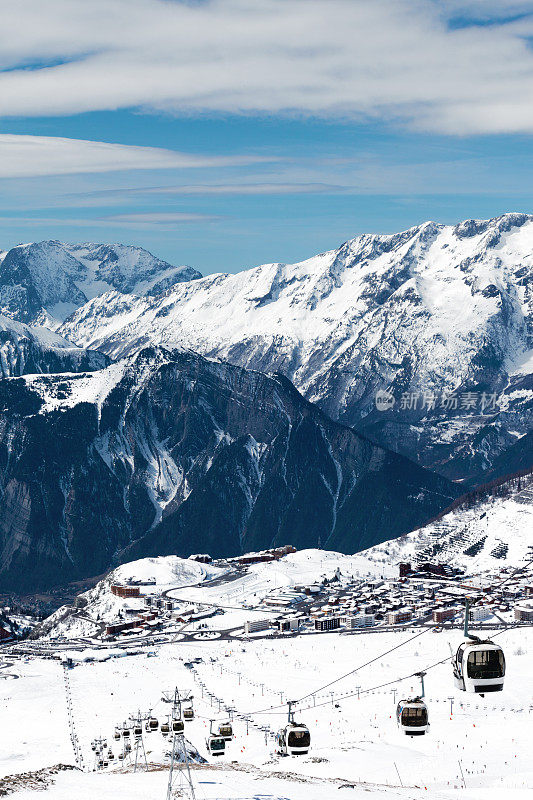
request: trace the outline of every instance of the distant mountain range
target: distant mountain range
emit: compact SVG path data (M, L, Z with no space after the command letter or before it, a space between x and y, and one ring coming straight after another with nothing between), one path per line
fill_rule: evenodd
M265 372L279 371L288 377L307 399L318 404L328 415L372 437L375 441L453 479L480 482L491 471L497 459L532 427L533 315L533 216L509 214L489 221L469 220L454 227L427 223L392 236L362 235L334 250L294 265L269 264L232 275L218 274L190 282L178 283L161 296L124 295L114 291L95 298L72 314L59 331L83 347L98 348L114 359L151 343L185 346L206 355ZM378 390L387 390L395 400L393 408L379 412L374 401ZM457 408L447 398L456 396Z
M302 398L286 378L267 376L197 355L151 347L97 372L67 375L41 375L0 380L0 589L30 590L106 571L112 564L142 556L207 552L214 556L229 556L290 541L297 547L317 546L353 552L416 528L451 502L459 492L457 485L371 443L347 427L334 422Z
M71 313L89 300L110 290L141 295L160 294L178 282L202 277L200 273L188 267L175 267L157 258L142 248L122 245L94 244L66 244L55 241L44 241L18 246L0 255L0 313L15 320L30 324L55 328Z

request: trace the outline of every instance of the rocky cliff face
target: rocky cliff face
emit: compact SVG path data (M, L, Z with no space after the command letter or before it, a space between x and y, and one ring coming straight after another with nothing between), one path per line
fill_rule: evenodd
M200 273L188 267L175 267L157 258L143 248L120 245L89 244L69 245L55 241L44 241L15 247L4 254L0 263L0 312L12 319L31 324L43 325L53 329L78 307L95 297L109 290L145 295L157 294L182 281L192 280L201 277Z
M303 399L285 377L270 377L189 353L149 347L98 372L69 375L36 375L0 380L0 590L34 588L102 572L117 560L153 554L209 552L214 556L229 555L289 541L304 547L318 545L351 553L412 529L443 509L459 493L453 484L378 446L330 419Z
M63 338L47 329L38 327L30 327L21 323L15 322L0 314L0 378L13 377L36 373L57 373L91 371L104 368L110 363L110 359L101 353L80 348Z
M178 342L204 354L257 370L283 372L308 399L318 404L328 415L374 438L377 442L449 477L481 483L502 455L532 428L533 394L530 383L533 369L533 313L532 308L533 216L509 214L489 221L470 220L454 227L428 223L391 236L362 235L334 250L294 265L269 264L234 275L217 275L178 285L158 297L125 296L116 292L97 298L77 310L61 330L80 345L100 348L113 357L133 352L149 343L171 344ZM376 393L382 389L392 395L392 404L384 410L376 409Z

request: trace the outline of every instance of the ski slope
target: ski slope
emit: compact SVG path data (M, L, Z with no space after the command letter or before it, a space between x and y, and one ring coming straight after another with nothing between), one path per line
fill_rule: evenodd
M282 798L316 800L337 796L339 786L349 784L341 796L360 798L374 792L385 798L430 796L435 798L498 797L505 790L520 798L533 788L533 769L530 758L532 630L510 630L497 634L507 658L507 676L504 692L483 698L454 690L448 653L461 641L460 632L433 633L430 629L384 657L379 656L421 632L365 633L362 638L322 634L260 642L173 644L162 646L154 657L145 652L97 663L81 663L69 672L74 716L86 767L92 769L90 742L97 736L105 736L114 748L114 726L126 720L130 714L151 709L161 723L171 707L162 701L162 692L177 687L194 695L196 719L186 725L186 736L212 766L192 769L199 798ZM1 672L19 675L0 681L2 725L9 734L0 740L0 776L73 762L66 710L63 669L58 661L34 659L16 662ZM154 765L154 772L132 774L130 766L96 773L66 772L56 776L44 795L52 800L79 798L165 797L166 771L161 769L168 746L159 732L144 736L148 762ZM399 733L394 719L395 701L418 691L418 679L397 680L444 659L445 663L427 671L426 692L431 724L429 735L412 739ZM255 726L268 726L274 732L286 721L286 699L297 699L311 692L318 692L301 703L297 715L311 730L312 746L308 757L280 758L274 754L273 739ZM234 737L223 759L209 757L204 743L211 718L222 722L228 713L219 710L218 699L249 717L248 721L234 717ZM358 667L357 672L324 689L320 688ZM194 671L185 667L186 660L201 657ZM455 700L450 716L450 698Z

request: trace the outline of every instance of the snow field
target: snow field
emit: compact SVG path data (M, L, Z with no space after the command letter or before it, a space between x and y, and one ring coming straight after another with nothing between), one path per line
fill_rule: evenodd
M496 798L503 789L518 798L533 786L533 771L530 758L531 698L530 669L533 632L511 630L495 639L504 647L508 666L504 692L480 697L454 690L449 659L449 642L454 649L461 639L459 632L427 633L302 703L296 717L310 727L313 747L307 757L279 759L273 756L273 742L250 723L234 718L235 737L223 758L207 757L205 742L210 717L222 721L227 716L207 694L207 690L242 713L271 710L250 716L257 725L269 725L274 732L285 723L285 700L302 697L413 636L413 631L351 635L322 634L260 642L207 642L161 646L156 657L134 656L77 666L69 672L76 725L86 763L92 764L90 743L96 736L105 736L117 756L113 727L138 710L152 710L161 723L171 707L161 701L162 691L178 688L194 693L196 720L186 724L186 736L218 770L197 775L200 798L310 798L338 797L336 779L349 783L365 782L384 796L416 798L428 790L430 797L480 797ZM10 733L0 742L0 776L74 761L69 737L62 667L53 660L16 660L8 672L20 674L19 680L0 680L3 729ZM52 800L73 797L164 796L166 772L155 772L144 775L62 773L48 792ZM409 738L397 731L394 715L396 701L420 690L416 677L370 692L364 691L412 673L445 658L447 662L427 672L426 695L430 716L431 730L425 737ZM160 733L144 735L148 761L160 764L168 746ZM249 765L250 773L233 772L230 761ZM184 667L183 660L202 657L194 672ZM362 788L344 790L351 797L363 797ZM292 778L275 778L278 773L291 773ZM450 718L450 697L454 698L453 714ZM296 783L297 776L312 783ZM344 700L342 694L356 694Z

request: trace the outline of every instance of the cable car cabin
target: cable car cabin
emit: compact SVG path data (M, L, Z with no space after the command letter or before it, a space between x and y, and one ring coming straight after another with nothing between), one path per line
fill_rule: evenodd
M124 728L122 732L122 736L125 738L129 738L130 734L130 730L128 728Z
M193 706L189 707L185 707L182 712L183 716L184 721L192 721L194 718L194 711L192 707Z
M226 741L223 737L215 735L210 735L206 741L207 748L210 754L214 756L220 756L225 754Z
M168 723L162 723L161 728L161 733L163 736L167 736L168 735L170 731L170 727Z
M142 735L142 726L140 725L136 725L134 728L134 733L135 737L141 737Z
M292 722L278 732L276 741L279 754L284 755L304 755L308 753L310 746L310 734L309 729L305 725Z
M473 640L460 645L452 662L455 686L463 691L480 694L482 697L485 693L503 690L505 671L505 658L502 648L489 640L485 641Z
M231 741L233 737L233 731L231 723L223 723L218 726L218 735L225 739L227 741Z
M420 698L416 698L413 700L403 700L398 703L396 715L397 719L397 723L401 731L407 735L412 736L423 735L427 732L429 725L427 704Z
M146 721L145 728L146 732L152 732L157 730L159 726L158 720L155 718L150 718L150 719Z
M174 719L172 723L172 729L174 733L183 733L184 729L184 724L183 720L179 719Z
M114 739L116 740L120 740L121 737L120 732L119 730L115 730L114 735Z

